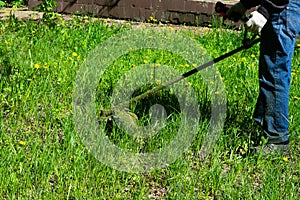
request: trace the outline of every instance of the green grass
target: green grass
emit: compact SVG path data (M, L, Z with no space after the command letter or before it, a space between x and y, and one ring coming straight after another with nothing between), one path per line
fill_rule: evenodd
M290 98L290 123L292 158L285 162L281 156L263 157L245 154L246 150L256 142L253 138L258 135L259 130L253 123L251 118L258 92L257 67L259 49L257 45L246 51L237 54L217 64L227 91L227 116L224 129L210 157L202 162L195 153L200 150L203 139L202 132L208 129L210 98L200 75L196 74L187 78L196 92L201 114L198 133L191 147L177 160L165 168L142 174L122 172L105 165L93 157L85 147L75 129L72 107L72 92L77 72L87 56L98 44L123 31L131 29L130 25L111 25L103 21L87 22L77 18L67 23L62 21L35 22L31 21L19 22L12 18L0 24L1 41L0 46L0 118L1 124L0 149L0 198L6 199L178 199L298 199L300 194L299 127L300 119L297 114L300 109L300 67L299 50L295 50ZM182 73L194 67L178 55L156 50L144 50L127 54L117 59L105 73L97 88L97 106L109 108L109 102L113 87L122 75L134 67L146 63L153 63L171 66ZM164 101L175 114L168 122L165 129L156 136L145 141L137 141L112 124L112 130L107 132L109 139L121 147L133 152L148 152L167 145L174 135L167 134L178 130L178 115L176 115L176 101L167 89L157 95L131 107L142 114L143 109L152 103ZM203 34L197 31L182 31L186 36L197 40L207 51L211 57L216 57L241 45L241 33L214 28ZM139 123L147 124L146 118Z

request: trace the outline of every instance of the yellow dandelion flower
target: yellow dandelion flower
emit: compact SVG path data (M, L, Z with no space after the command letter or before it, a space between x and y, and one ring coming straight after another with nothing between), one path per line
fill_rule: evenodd
M253 54L251 54L251 57L253 58L257 57Z
M39 64L35 64L34 67L34 68L39 69L40 67L40 65Z
M73 57L77 57L79 55L75 52L73 52L72 55Z
M289 161L287 157L283 157L283 161L288 162Z
M171 26L168 27L168 28L173 31L174 29L175 31L175 28Z
M42 68L47 69L49 67L47 65L43 65Z
M184 66L187 67L191 66L190 65L186 63Z
M207 27L205 27L204 26L203 31L207 31L211 29Z
M192 65L193 67L197 67L197 64L193 63Z
M251 67L254 67L256 65L253 63L252 62Z
M157 83L161 83L161 80L156 80Z
M294 96L293 98L296 100L300 100L300 97Z
M247 60L244 56L241 60L245 62Z
M157 22L158 21L154 16L150 16L149 19L150 22Z
M24 141L20 141L19 144L23 146L26 146L26 142Z
M300 47L300 43L295 46Z
M143 60L144 64L145 63L149 62L147 60Z

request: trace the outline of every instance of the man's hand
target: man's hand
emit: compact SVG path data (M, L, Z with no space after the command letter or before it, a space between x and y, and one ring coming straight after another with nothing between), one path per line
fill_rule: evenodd
M227 18L236 22L240 20L244 15L246 11L247 10L243 4L239 2L239 3L234 4L226 13L226 16L229 17Z
M267 21L267 19L261 14L257 11L253 11L255 12L252 12L249 19L245 24L246 28L252 32L256 34L260 34L262 29L266 23Z

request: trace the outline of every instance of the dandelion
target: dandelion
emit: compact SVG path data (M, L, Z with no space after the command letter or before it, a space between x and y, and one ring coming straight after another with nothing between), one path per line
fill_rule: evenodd
M193 67L197 67L197 64L193 63L192 65Z
M40 67L40 65L39 64L35 64L34 67L34 68L39 69Z
M160 84L161 82L161 80L156 80L156 83Z
M20 141L19 144L23 146L26 146L26 142L24 141Z
M42 68L47 69L49 67L47 65L43 65Z
M159 21L153 16L150 16L149 19L150 22L154 22L154 23Z
M73 57L77 57L79 55L75 52L73 52L72 55Z
M143 60L144 64L145 63L149 62L147 60Z
M251 67L254 67L256 65L253 63L252 62Z
M246 60L247 62L247 60L244 56L241 60L245 62Z
M189 64L186 63L184 66L187 67L189 67Z
M283 161L288 162L289 161L287 157L283 157Z
M175 31L174 27L170 26L168 28L173 31L174 29Z
M300 43L295 46L300 47Z
M293 98L296 100L300 100L300 97L294 96Z
M251 57L253 58L257 57L253 54L251 54Z

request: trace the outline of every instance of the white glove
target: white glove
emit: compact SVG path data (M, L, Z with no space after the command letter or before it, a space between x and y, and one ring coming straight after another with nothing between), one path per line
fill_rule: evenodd
M257 11L253 11L255 12L252 12L250 16L251 16L249 20L245 23L246 28L255 34L260 34L262 29L266 23L267 21L267 19L261 14Z

